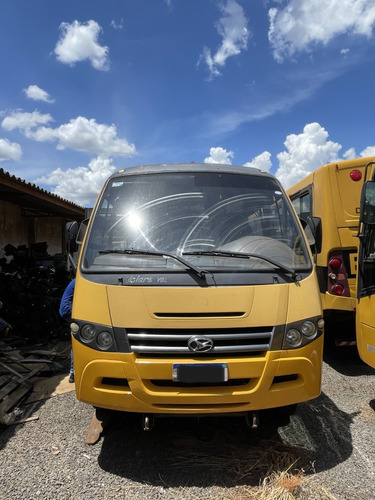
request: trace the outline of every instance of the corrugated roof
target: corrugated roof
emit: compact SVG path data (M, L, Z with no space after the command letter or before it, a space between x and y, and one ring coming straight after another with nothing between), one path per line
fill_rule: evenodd
M13 175L0 168L0 199L19 205L31 215L33 214L43 216L59 216L69 218L84 218L85 208L48 191L38 186Z

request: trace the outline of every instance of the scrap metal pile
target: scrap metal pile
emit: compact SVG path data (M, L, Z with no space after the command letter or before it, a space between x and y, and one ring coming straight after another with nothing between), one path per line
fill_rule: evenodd
M47 243L39 243L29 247L23 246L15 247L11 245L4 247L4 257L0 259L0 424L12 422L19 406L32 391L35 377L50 376L62 370L61 356L53 346L60 340L69 340L69 327L59 315L58 311L62 295L72 276L67 267L66 256L62 254L51 256L47 253ZM70 354L69 341L66 357Z
M72 277L67 267L65 254L57 254L51 257L47 252L47 243L40 243L32 245L28 248L24 245L17 247L10 245L4 247L5 256L0 261L0 300L2 304L0 316L12 326L12 334L26 341L43 340L58 336L64 329L64 323L58 313L60 301L65 288Z

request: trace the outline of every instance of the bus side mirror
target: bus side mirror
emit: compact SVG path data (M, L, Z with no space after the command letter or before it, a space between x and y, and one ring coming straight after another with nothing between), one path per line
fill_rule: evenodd
M301 219L301 223L304 229L309 243L312 248L313 246L316 253L320 253L322 244L322 236L321 217L316 217L308 216L306 220Z
M67 251L71 254L75 253L78 249L78 245L76 240L78 231L78 225L77 221L73 221L66 223L65 230L65 236L67 247Z
M81 222L76 239L76 240L78 244L82 244L87 228L89 220L89 217Z
M375 182L371 181L367 181L363 187L361 198L361 217L360 221L366 224L375 224Z

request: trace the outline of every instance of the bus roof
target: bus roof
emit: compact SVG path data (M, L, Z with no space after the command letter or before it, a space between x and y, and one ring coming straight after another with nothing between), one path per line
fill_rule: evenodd
M375 157L360 157L362 158L343 160L337 161L322 165L313 171L304 178L297 182L286 190L288 194L296 193L303 188L308 185L312 183L314 176L325 170L333 170L339 172L350 169L364 169L366 165L371 162L375 161Z
M374 161L375 157L364 157L353 159L333 162L322 166L286 190L288 195L294 199L308 190L314 184L314 215L321 216L329 211L331 215L335 214L337 228L338 227L358 226L358 222L361 190L365 176L365 166ZM373 167L368 169L367 180L369 180ZM353 170L356 175L352 174Z
M266 177L276 179L273 175L265 171L250 167L223 164L203 163L198 163L192 162L190 163L166 163L134 166L122 169L112 175L110 178L127 175L146 174L173 172L204 172L227 173Z

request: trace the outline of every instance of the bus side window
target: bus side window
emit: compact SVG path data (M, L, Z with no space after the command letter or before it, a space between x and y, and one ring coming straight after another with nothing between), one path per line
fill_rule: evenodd
M310 191L302 193L299 197L293 199L292 202L297 213L300 218L306 220L310 216L312 216L312 208L311 195Z

